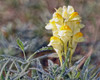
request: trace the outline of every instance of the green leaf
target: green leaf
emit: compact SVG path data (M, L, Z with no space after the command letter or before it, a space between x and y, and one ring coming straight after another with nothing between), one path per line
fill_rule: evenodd
M10 71L13 66L14 62L15 61L13 61L9 68L9 69L6 75L5 80L9 80Z
M34 52L27 60L28 61L35 55L40 52L49 50L53 50L53 48L51 47L46 46L48 47L43 47L40 49Z
M87 57L89 58L85 61L84 66L88 66L90 62L91 57Z
M82 73L84 73L88 66L90 62L90 58L91 59L89 56L88 58L85 62L82 70Z
M80 76L80 72L77 72L77 75L75 77L77 80Z
M18 38L17 41L17 43L21 50L24 51L24 46L21 40Z
M91 76L91 80L94 80L100 72L100 68Z
M1 69L0 74L0 78L1 76L3 72L3 71L10 60L7 60Z
M83 75L80 76L84 79L82 80L86 80L88 76L87 77L88 73L88 68L90 61L91 57L87 57L89 58L85 61L81 74Z
M5 79L3 75L3 73L0 78L0 80L5 80Z
M42 48L36 51L37 52L39 53L40 52L46 51L53 50L53 48L48 46L44 47L42 47Z

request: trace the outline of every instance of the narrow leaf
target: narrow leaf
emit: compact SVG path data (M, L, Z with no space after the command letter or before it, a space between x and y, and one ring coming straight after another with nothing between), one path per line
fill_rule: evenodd
M14 61L13 61L9 68L8 72L7 72L5 80L10 80L8 79L11 68L13 67Z
M21 40L18 38L17 41L17 43L21 50L24 51L24 46Z
M8 63L10 60L6 61L6 62L3 66L0 72L0 78L5 67Z

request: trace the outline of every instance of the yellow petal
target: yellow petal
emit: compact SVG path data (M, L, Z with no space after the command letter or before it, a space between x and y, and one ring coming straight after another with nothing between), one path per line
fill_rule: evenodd
M70 20L77 16L78 16L78 12L74 12L70 15L69 20Z
M57 13L59 13L61 16L62 14L63 9L61 7L57 9L55 9Z
M75 34L75 37L82 37L84 35L80 32L79 32Z
M73 7L69 5L67 11L70 15L71 14L74 12L74 8Z
M52 29L53 26L49 23L44 27L48 30Z
M60 37L63 36L66 38L67 37L73 36L72 35L72 31L61 30L63 31L59 31L58 34Z
M69 20L74 21L80 21L81 23L81 17L78 15L77 15L71 19Z
M84 28L85 25L83 24L79 24L79 28Z
M61 51L63 47L63 44L61 39L55 36L52 36L50 39L49 47L50 46L54 46L52 47Z
M83 34L80 32L76 33L73 37L73 40L76 42L83 42L84 41Z
M53 14L53 16L52 20L55 21L57 27L57 25L62 25L63 23L63 18L60 14L56 12L56 13Z
M67 10L66 6L63 6L63 10L62 15L65 19L66 18L68 17Z
M50 38L50 41L55 40L55 41L59 41L61 40L57 37L53 36Z
M59 29L62 30L67 30L71 31L70 27L66 25L64 25Z
M55 12L53 15L53 19L54 18L62 19L62 17L59 13Z

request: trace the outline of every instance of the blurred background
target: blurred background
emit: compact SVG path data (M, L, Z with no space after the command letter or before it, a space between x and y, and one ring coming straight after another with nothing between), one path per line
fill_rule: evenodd
M18 39L16 38L20 38L24 43L26 54L28 56L32 54L33 52L42 47L46 46L49 42L50 36L51 38L52 33L51 31L47 31L45 28L46 25L52 17L52 15L55 11L54 7L55 8L58 8L64 6L72 5L82 18L82 23L85 24L85 28L82 29L82 31L86 40L85 42L78 44L78 46L75 53L75 60L79 59L83 56L89 53L91 46L93 46L92 51L92 60L93 64L97 64L100 67L100 28L100 0L0 0L0 55L5 54L15 56L23 56L17 46L16 40ZM41 53L37 55L40 55L40 57L42 53Z

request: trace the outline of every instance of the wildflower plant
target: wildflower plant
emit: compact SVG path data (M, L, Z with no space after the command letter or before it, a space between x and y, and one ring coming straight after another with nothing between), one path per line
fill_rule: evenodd
M11 56L9 55L0 55L0 80L100 80L100 76L99 78L98 75L100 71L100 69L96 70L95 71L95 67L89 67L89 65L91 57L88 57L88 58L85 62L82 68L83 69L78 69L78 66L80 63L84 58L84 57L79 60L72 65L71 64L72 57L75 51L76 47L78 43L79 42L83 42L84 40L83 35L80 31L80 29L84 27L83 23L82 25L81 23L81 19L78 13L74 11L73 7L71 6L65 7L65 6L62 8L56 9L56 11L53 15L53 17L49 22L46 27L46 29L48 29L52 30L53 34L54 35L50 38L50 42L47 47L44 47L38 50L28 57L26 57L25 52L25 47L23 43L19 38L17 41L17 43L19 47L19 49L23 52L24 58ZM49 50L53 50L53 49L55 50L59 58L61 65L60 67L58 64L54 64L51 60L48 60L48 65L46 69L44 69L40 61L42 59L52 54L47 54L39 57L35 57L33 56L40 52ZM63 58L64 56L64 60ZM50 47L51 46L53 47Z
M54 12L52 19L51 18L48 24L47 24L45 28L48 30L52 30L53 35L50 40L50 42L48 46L53 46L54 49L58 55L58 56L60 60L61 65L62 67L62 55L66 60L67 53L69 49L70 51L70 56L69 61L71 65L71 60L74 52L78 43L79 42L83 42L84 40L83 34L79 31L85 26L82 24L81 23L81 18L78 13L79 12L75 12L73 7L71 6L65 7L67 6L62 6L64 7L61 7L57 9L56 10L55 8L56 12Z

